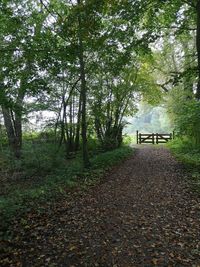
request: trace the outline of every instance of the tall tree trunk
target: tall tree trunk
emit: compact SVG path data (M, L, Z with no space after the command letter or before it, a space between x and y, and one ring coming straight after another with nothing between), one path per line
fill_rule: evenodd
M80 67L81 87L81 92L82 112L82 119L81 123L82 129L81 136L82 134L82 141L83 157L84 167L86 167L86 168L90 166L88 150L87 141L87 131L86 112L86 108L87 94L87 90L85 74L85 69L84 52L82 36L82 22L81 15L79 15L78 17L79 31L78 29L79 39L79 61ZM78 0L78 5L81 5L81 0Z
M197 10L197 24L196 41L197 50L198 60L198 81L196 95L196 97L199 101L200 99L200 0L198 0L196 8Z

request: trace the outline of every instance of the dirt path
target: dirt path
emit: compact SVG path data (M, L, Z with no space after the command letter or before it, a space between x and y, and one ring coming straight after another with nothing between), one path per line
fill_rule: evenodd
M18 233L20 225L13 225L15 240L10 246L2 266L10 266L37 267L41 266L56 267L106 266L121 267L179 266L200 267L200 199L189 191L183 179L183 173L179 165L165 148L154 148L146 146L136 149L136 154L120 166L115 168L109 176L105 178L104 182L86 192L62 201L53 205L47 210L45 215L31 214L26 218L25 227Z

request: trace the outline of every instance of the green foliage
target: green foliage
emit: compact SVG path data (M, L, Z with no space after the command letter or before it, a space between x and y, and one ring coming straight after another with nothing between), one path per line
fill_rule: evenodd
M190 175L190 179L189 181L191 184L193 189L199 193L200 193L200 147L197 148L195 144L189 138L185 137L183 138L176 138L168 144L168 146L173 153L177 159L185 165L189 171Z
M131 135L125 134L123 137L123 144L126 145L131 145L135 143L136 143L136 135L135 134Z
M194 141L197 146L200 146L200 108L199 101L195 100L189 100L182 105L182 112L176 117L175 122L176 126L181 134L185 134L190 137Z
M140 56L140 61L139 59L140 65L140 69L139 69L135 83L135 85L142 96L144 101L152 105L157 105L161 102L163 95L159 85L157 83L157 77L152 69L152 67L156 64L155 59L152 55L145 55L147 54Z
M18 171L22 172L22 177L26 177L31 176L35 174L44 174L52 171L55 167L59 167L64 164L65 160L64 153L63 149L58 151L58 145L53 143L48 143L42 142L37 139L33 139L32 141L24 141L23 146L22 153L22 157L19 159L15 159L12 154L6 146L1 153L1 157L7 162L5 169L12 173Z
M171 150L178 155L183 159L185 158L186 160L185 162L190 164L193 165L193 164L197 166L200 165L200 159L199 155L200 151L200 148L196 148L196 147L192 141L188 138L186 137L182 137L180 138L176 137L175 139L171 141L168 145Z
M88 148L89 152L91 155L92 156L99 153L100 150L101 152L99 141L94 137L90 136L88 139Z
M187 136L192 141L194 145L199 148L200 146L200 108L199 101L195 99L186 91L181 90L181 88L176 88L171 92L171 96L169 97L168 106L169 112L174 123L175 129L178 135L181 136Z
M110 151L100 154L93 158L91 162L92 162L92 168L97 169L101 168L105 169L119 162L120 162L128 156L131 155L133 150L129 147L127 146L123 146L120 148L116 149L112 151Z

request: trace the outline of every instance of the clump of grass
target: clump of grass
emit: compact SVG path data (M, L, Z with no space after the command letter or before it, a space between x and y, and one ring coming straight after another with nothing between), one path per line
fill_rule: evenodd
M119 148L114 150L103 153L100 154L92 158L91 162L94 169L102 168L106 168L115 164L121 161L125 158L132 153L132 149L128 146L123 146Z

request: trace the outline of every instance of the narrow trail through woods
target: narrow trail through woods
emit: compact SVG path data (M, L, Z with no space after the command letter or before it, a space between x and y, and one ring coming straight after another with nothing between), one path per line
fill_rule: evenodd
M19 231L20 225L13 225L14 239L7 253L7 264L5 260L3 266L16 266L30 267L47 266L52 267L111 266L115 267L166 266L186 266L195 267L200 266L200 200L189 188L184 179L184 173L180 164L175 160L167 149L162 147L142 146L136 148L135 154L119 166L115 167L107 177L99 184L82 193L73 194L68 198L53 204L46 208L46 213L41 215L30 213L26 219L27 223L26 227Z

